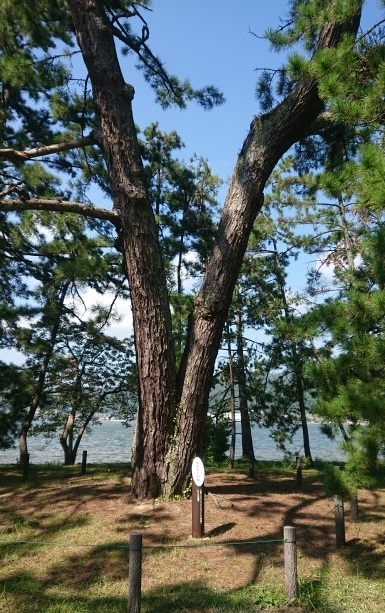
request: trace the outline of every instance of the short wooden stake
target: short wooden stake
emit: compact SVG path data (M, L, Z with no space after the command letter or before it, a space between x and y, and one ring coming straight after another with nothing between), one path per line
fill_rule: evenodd
M30 459L30 455L31 454L27 453L26 454L22 456L22 461L23 477L23 481L25 482L29 480L29 475Z
M339 548L343 547L345 544L345 531L344 510L343 499L339 496L335 496L334 499L335 524L336 532L336 547Z
M296 529L297 528L289 526L284 526L284 554L285 576L285 587L287 600L291 602L295 601L298 596L297 558Z
M140 613L141 609L141 586L142 564L142 533L133 533L130 535L129 550L129 588L127 613Z
M82 456L81 474L81 475L85 475L86 474L87 460L87 450L84 450Z
M298 488L301 488L303 483L302 468L301 462L301 458L300 456L296 456L296 484Z

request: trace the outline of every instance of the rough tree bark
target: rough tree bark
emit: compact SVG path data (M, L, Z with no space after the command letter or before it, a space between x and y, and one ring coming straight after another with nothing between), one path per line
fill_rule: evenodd
M133 452L133 466L132 489L135 496L142 498L158 496L162 491L164 463L175 406L175 386L176 378L171 319L166 282L155 219L146 190L146 182L140 154L132 111L133 87L125 83L120 67L113 36L101 3L96 0L68 0L78 40L92 85L94 100L100 122L101 144L110 176L114 207L119 215L119 230L130 289L139 381L139 405L136 428L136 446Z
M174 436L175 443L169 453L168 475L164 490L166 494L182 491L187 484L193 455L201 452L204 424L211 378L222 331L230 304L232 295L254 220L263 203L263 191L268 178L281 157L309 128L323 109L323 101L319 98L316 81L310 80L297 84L283 102L270 112L255 118L251 123L249 132L238 157L227 195L213 252L207 266L202 286L196 299L178 385L179 408ZM320 35L318 49L335 46L345 31L357 32L361 15L357 15L349 24L327 24Z

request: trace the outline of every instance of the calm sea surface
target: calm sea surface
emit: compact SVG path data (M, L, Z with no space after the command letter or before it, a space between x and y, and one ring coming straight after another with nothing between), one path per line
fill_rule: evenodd
M78 453L77 461L81 462L83 450L87 450L87 463L125 462L130 460L132 438L134 426L125 427L119 421L104 421L97 425L93 426L92 431L84 435ZM40 435L28 437L28 448L30 455L30 461L37 464L42 463L63 463L63 453L57 438L49 440ZM318 424L310 423L309 428L310 445L313 459L318 458L333 461L343 460L344 456L339 447L341 439L331 441L321 432ZM252 433L256 458L262 460L283 460L283 452L277 449L268 429L253 426ZM12 463L17 461L19 451L15 448L7 451L0 451L0 463ZM294 438L293 443L288 449L292 454L303 455L301 433L297 432ZM240 434L237 434L236 457L241 457L241 441ZM238 429L241 424L237 423Z

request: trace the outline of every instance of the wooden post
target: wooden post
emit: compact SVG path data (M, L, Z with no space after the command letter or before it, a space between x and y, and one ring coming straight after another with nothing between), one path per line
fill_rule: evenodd
M205 471L203 463L199 457L195 457L192 464L192 538L202 538L204 535L204 485Z
M140 613L141 609L141 585L142 563L142 533L133 533L130 535L129 550L129 588L127 613Z
M84 450L82 456L81 474L81 475L85 475L86 474L87 458L87 450Z
M302 474L301 457L300 456L296 456L296 484L298 488L301 488L302 486L303 481Z
M285 577L285 583L287 601L292 602L296 600L298 596L297 560L296 527L286 526L284 528L284 555Z
M30 455L28 452L27 454L23 455L22 457L23 481L28 481L29 477L30 456Z
M204 486L197 486L194 480L192 482L192 538L200 538L204 537Z
M334 499L335 524L336 532L336 547L339 548L345 546L345 533L344 510L343 499L339 496L335 496Z

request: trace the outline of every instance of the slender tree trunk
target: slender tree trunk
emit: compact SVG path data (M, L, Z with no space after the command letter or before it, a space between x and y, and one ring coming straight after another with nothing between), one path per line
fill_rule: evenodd
M296 363L296 374L295 372L297 394L300 412L301 425L302 429L303 442L304 454L307 459L312 463L312 459L309 436L308 425L306 411L305 396L303 383L302 370L302 366L297 358L297 354L295 346L293 347L293 358Z
M154 216L148 198L132 112L133 88L124 82L114 44L113 35L101 3L96 0L67 0L73 19L75 30L90 77L101 130L101 143L110 176L114 207L119 213L121 236L124 256L131 292L139 384L139 404L135 450L133 454L132 492L137 497L166 496L183 491L189 481L193 456L201 454L210 386L216 357L232 294L255 217L263 204L263 190L269 175L280 158L301 136L322 110L323 104L318 96L316 83L310 80L295 86L284 102L270 112L252 121L249 133L239 155L226 200L217 238L191 318L188 338L177 382L175 369L174 346L166 282ZM345 29L342 24L325 26L320 38L319 47L336 45Z
M355 266L354 259L354 245L352 239L350 235L349 226L346 216L346 213L343 199L341 194L338 199L338 207L341 221L344 247L348 265L348 268L350 272L354 271Z
M246 372L244 355L243 338L243 326L241 309L239 307L237 314L236 332L237 348L237 365L239 396L239 407L241 419L242 457L254 463L255 459L249 411L248 407L247 394Z
M305 391L303 377L303 367L300 356L298 355L297 344L295 340L291 337L290 342L290 347L292 362L292 366L294 374L296 394L300 415L302 431L304 454L307 459L312 463L306 410ZM293 317L291 313L287 299L284 273L278 251L276 239L273 239L274 250L276 263L276 273L279 290L281 297L286 324L291 327L293 323Z
M65 298L71 282L66 282L60 291L55 319L52 326L50 336L45 353L42 359L37 379L35 385L34 393L30 404L28 412L24 418L19 433L19 445L20 461L23 462L28 453L27 436L40 403L44 389L48 366L54 350L59 329Z
M236 401L235 386L234 369L232 352L231 341L231 331L229 323L226 324L227 348L228 356L229 374L230 396L230 421L231 429L230 436L229 459L229 466L233 469L235 458L236 432Z
M338 427L343 438L345 442L350 442L350 438L346 431L346 430L343 423L340 421L338 421Z

